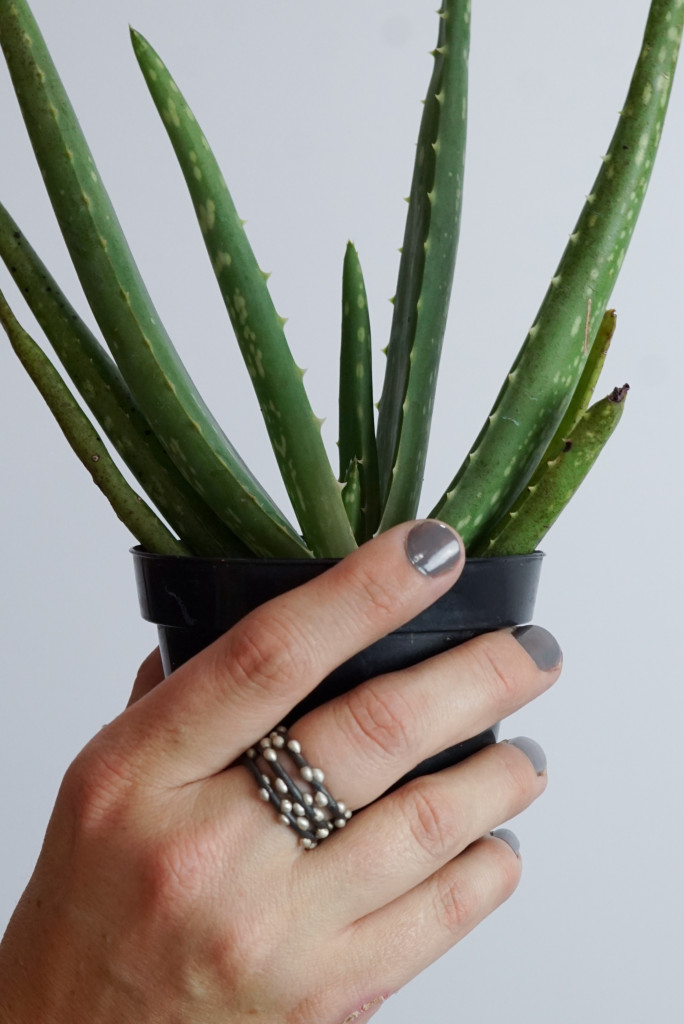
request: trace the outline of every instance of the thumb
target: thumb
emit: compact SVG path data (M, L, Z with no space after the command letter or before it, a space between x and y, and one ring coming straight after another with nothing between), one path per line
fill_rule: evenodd
M153 689L164 679L164 675L159 648L155 648L142 663L138 670L131 694L127 706L129 707Z

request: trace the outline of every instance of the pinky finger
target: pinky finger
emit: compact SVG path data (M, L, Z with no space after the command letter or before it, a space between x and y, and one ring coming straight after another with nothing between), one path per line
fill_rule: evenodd
M353 955L362 971L365 964L367 990L381 989L396 991L446 952L513 894L518 884L521 872L518 841L514 834L504 828L474 843L456 858L414 889L381 909L356 922L351 928Z

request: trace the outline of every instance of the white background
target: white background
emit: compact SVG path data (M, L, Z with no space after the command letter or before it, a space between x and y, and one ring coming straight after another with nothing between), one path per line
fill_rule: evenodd
M556 690L503 726L503 735L532 734L549 756L550 790L514 825L522 841L525 878L513 899L451 953L390 1001L379 1019L405 1024L419 1018L476 1022L503 1015L513 1024L675 1021L681 1008L682 835L679 794L684 768L681 746L682 410L684 291L684 73L678 78L650 192L614 297L620 323L600 390L628 381L633 388L620 429L581 493L549 536L536 620L554 631L565 650L566 668ZM325 435L333 460L341 262L348 237L358 246L367 279L380 375L389 322L416 134L436 33L435 0L198 0L34 1L34 7L156 304L191 371L235 444L283 505L282 489L173 156L130 49L127 22L147 35L174 72L218 156L262 266L273 272L271 287L318 415L329 417ZM474 0L468 161L462 238L421 512L428 512L472 440L530 324L610 138L640 44L647 0ZM125 701L135 667L156 639L138 617L126 535L65 444L7 345L0 343L0 396L3 667L0 712L0 922L6 921L31 871L60 777L77 750ZM87 314L43 190L3 66L0 70L0 195L80 311ZM32 324L2 267L0 283L27 324Z

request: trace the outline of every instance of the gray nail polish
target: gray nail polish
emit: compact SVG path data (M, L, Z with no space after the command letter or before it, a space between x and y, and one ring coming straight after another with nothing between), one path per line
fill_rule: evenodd
M415 568L424 575L435 576L449 571L456 565L461 555L461 546L454 532L444 524L435 520L426 520L415 525L408 534L406 540L406 550L408 558Z
M550 670L556 668L562 660L562 651L552 634L542 627L534 625L527 625L514 628L512 634L515 638L532 658L540 670Z
M507 843L514 852L516 856L520 856L520 842L516 834L510 830L505 828L500 828L490 833L492 837L499 839Z
M547 765L547 760L546 755L542 747L535 740L525 737L518 737L504 741L521 750L528 758L532 764L537 775L542 775L546 771Z

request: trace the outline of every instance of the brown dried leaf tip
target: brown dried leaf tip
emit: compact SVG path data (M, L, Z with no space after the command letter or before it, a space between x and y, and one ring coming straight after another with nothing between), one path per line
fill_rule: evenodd
M609 398L609 400L617 404L623 402L627 395L630 389L630 385L626 383L621 387L615 387Z

